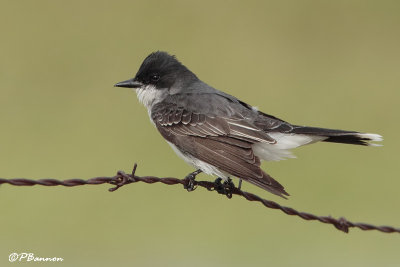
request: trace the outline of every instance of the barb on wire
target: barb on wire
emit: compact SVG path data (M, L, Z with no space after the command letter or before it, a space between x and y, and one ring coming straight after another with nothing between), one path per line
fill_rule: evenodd
M84 185L95 185L107 183L115 186L108 190L112 192L125 185L138 182L142 182L150 184L157 183L162 183L168 185L182 184L186 189L190 179L181 179L170 177L161 178L152 176L144 176L140 177L136 175L137 164L135 164L131 174L127 174L122 171L118 171L116 175L112 177L97 177L86 180L80 179L57 180L55 179L44 179L34 180L21 178L9 179L0 178L0 184L8 184L16 186L31 186L35 185L50 186L68 186L68 187ZM265 207L273 209L278 209L288 215L294 215L306 220L315 220L324 223L333 225L337 229L346 233L348 233L350 228L358 228L362 230L375 230L386 233L400 233L400 228L397 228L389 226L379 226L363 223L354 223L348 220L343 217L336 219L330 216L318 216L310 213L300 212L292 208L280 205L276 202L264 199L252 193L246 192L234 187L229 193L228 197L232 195L238 195L243 197L249 201L254 201L262 203ZM192 180L195 186L203 187L210 191L214 191L215 187L215 183L213 182Z

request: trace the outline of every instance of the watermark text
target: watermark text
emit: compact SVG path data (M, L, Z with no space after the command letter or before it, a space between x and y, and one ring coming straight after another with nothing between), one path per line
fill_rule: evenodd
M28 262L62 262L64 259L60 257L38 257L33 254L35 253L25 253L27 252L19 253L14 252L9 255L9 261L11 262L15 262L19 261L20 263L21 261Z

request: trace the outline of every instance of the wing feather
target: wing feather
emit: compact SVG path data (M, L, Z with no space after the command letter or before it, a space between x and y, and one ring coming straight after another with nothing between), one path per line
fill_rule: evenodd
M153 120L157 128L164 137L182 151L198 159L214 166L223 171L261 187L279 196L288 195L281 184L260 169L260 159L254 155L252 145L259 142L274 143L274 139L253 125L245 121L245 119L216 117L189 111L175 105L155 105L151 114Z

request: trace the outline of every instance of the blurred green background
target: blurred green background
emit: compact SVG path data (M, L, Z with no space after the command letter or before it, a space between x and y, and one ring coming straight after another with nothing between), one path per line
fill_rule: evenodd
M297 209L322 215L343 216L354 221L400 226L398 158L400 106L400 5L398 1L77 1L28 1L2 0L0 4L0 167L0 177L53 178L61 179L112 176L120 169L129 171L134 162L138 163L138 175L183 177L193 169L177 157L149 122L147 113L131 90L113 87L114 83L133 77L142 61L151 51L164 50L174 54L204 81L276 116L297 124L379 133L385 137L384 147L364 147L321 143L297 149L298 159L263 164L264 169L284 185L292 197L286 201L245 183L244 189ZM0 266L8 266L8 255L13 252L31 252L40 257L61 257L66 260L56 266L326 266L400 266L400 239L398 234L385 234L354 229L347 235L325 224L305 221L236 197L230 200L201 188L190 194L179 186L149 185L141 183L124 187L114 193L107 192L108 185L69 188L55 187L15 187L7 185L0 186ZM199 179L214 180L202 174Z

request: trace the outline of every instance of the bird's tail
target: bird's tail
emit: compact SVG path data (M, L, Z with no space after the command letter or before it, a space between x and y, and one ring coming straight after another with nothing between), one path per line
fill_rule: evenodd
M381 146L380 144L372 143L370 142L376 142L384 140L381 135L369 133L362 133L353 131L349 131L329 129L313 127L296 126L290 133L309 135L310 136L314 136L321 139L319 140L326 142L330 142L339 143L360 145L369 146Z

